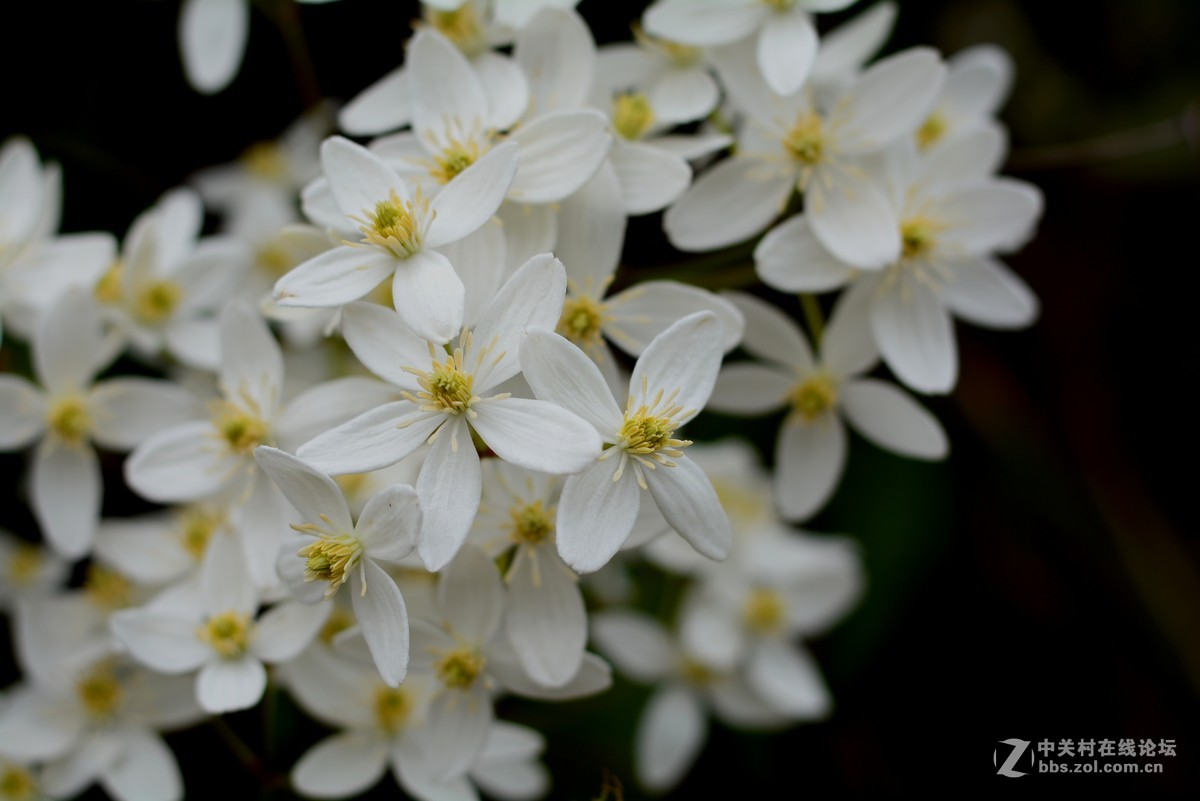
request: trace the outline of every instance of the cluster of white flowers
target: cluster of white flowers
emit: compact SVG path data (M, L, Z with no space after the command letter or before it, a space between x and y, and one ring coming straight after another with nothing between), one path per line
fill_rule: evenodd
M29 449L28 497L39 532L0 533L0 598L11 617L22 680L0 701L0 798L70 798L96 783L120 801L181 799L184 779L162 733L258 704L272 681L333 732L292 767L291 784L307 797L344 798L374 787L386 771L415 799L540 798L549 790L542 733L493 716L502 693L556 702L605 691L615 670L654 688L633 740L639 782L655 791L677 785L703 746L709 710L734 727L773 727L827 716L833 701L801 639L830 627L858 601L864 580L852 540L797 531L835 493L849 449L843 419L868 440L906 457L941 459L949 447L939 422L887 375L920 394L950 392L958 369L952 318L1003 329L1030 324L1038 301L997 258L1028 240L1042 210L1037 189L996 175L1007 141L994 115L1011 81L1005 54L984 46L946 60L924 47L873 60L891 31L896 5L882 1L819 38L813 14L844 10L852 0L658 0L633 27L634 41L600 48L570 0L428 0L399 67L339 109L340 136L311 116L233 165L205 170L137 217L120 245L109 233L59 234L60 172L19 137L0 150L0 302L10 350L30 353L0 374L0 450ZM673 246L690 253L749 243L762 289L720 293L619 272L628 216L661 211ZM184 63L197 90L215 92L233 79L245 40L249 4L238 0L185 0L180 26ZM694 446L682 429L706 407L731 415L782 413L771 473L744 440ZM688 588L669 621L647 615L622 568L636 558L677 576ZM162 511L130 518L102 515L106 475L96 452L124 454L124 483ZM140 365L161 378L108 375L117 359ZM808 336L782 303L801 293ZM205 210L223 220L221 234L204 233Z

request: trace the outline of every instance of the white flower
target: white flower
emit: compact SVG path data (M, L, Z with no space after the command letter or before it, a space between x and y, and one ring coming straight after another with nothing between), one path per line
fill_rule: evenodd
M644 17L645 28L651 34L690 45L714 45L731 43L757 32L756 47L757 65L772 90L781 95L791 94L802 86L817 55L818 38L808 13L837 11L851 4L855 0L661 0L648 9Z
M0 449L18 448L40 439L34 457L32 471L33 508L45 535L57 552L72 559L90 552L98 523L102 489L99 463L92 442L109 449L128 450L153 435L194 415L198 406L190 394L165 381L136 378L117 378L93 384L93 377L115 357L110 338L106 339L95 302L81 290L72 290L43 318L33 344L35 369L41 388L16 375L0 375Z
M517 146L503 143L465 169L430 199L418 190L414 195L398 173L366 149L338 136L321 145L322 166L338 210L316 221L355 238L301 265L276 282L275 297L280 306L334 307L360 298L389 276L393 276L393 300L407 324L424 337L439 343L448 341L462 324L464 288L449 261L435 250L475 231L493 215L508 189L517 168Z
M545 330L530 329L521 347L526 378L539 398L548 399L583 416L596 430L607 447L593 465L565 482L556 520L559 554L578 572L592 572L607 563L630 535L641 502L639 489L648 490L669 524L700 552L713 559L723 559L730 546L730 525L706 476L681 450L692 443L676 438L676 431L699 412L711 392L721 360L724 331L719 319L710 312L697 312L678 321L651 342L636 364L624 413L620 410L596 365L564 338Z
M416 486L425 518L417 550L426 566L435 571L449 562L466 536L478 507L481 483L479 457L471 438L473 430L497 456L518 465L553 473L581 471L600 451L600 441L593 429L573 413L546 402L513 397L508 393L487 394L521 371L517 347L527 326L553 326L559 317L566 282L563 266L549 254L532 259L506 283L473 329L462 333L452 354L417 336L392 311L370 304L353 304L344 311L344 333L354 352L370 370L401 389L404 399L375 408L303 445L297 454L325 473L336 474L369 471L395 463L428 441L434 445L422 466Z
M1006 98L1012 84L1014 68L1011 59L1005 51L995 45L980 45L963 50L947 60L946 82L931 112L916 133L917 144L923 150L932 150L962 135L981 130L990 129L1003 136L1002 130L993 117Z
M835 311L822 337L819 357L815 357L806 338L792 320L772 306L749 295L731 293L725 296L737 303L748 321L744 346L748 352L765 360L767 364L744 362L726 365L717 381L709 408L736 414L759 414L790 407L777 435L774 497L785 519L804 520L820 509L833 493L844 467L847 444L842 415L865 437L881 447L906 456L930 460L944 458L948 447L945 434L937 420L902 391L884 381L861 377L877 362L877 353L868 330L864 307L843 302Z
M255 450L255 459L307 522L291 526L302 535L302 547L284 545L277 564L280 574L300 601L311 604L330 599L347 582L356 618L381 676L389 686L398 686L405 678L408 660L408 618L402 594L393 580L374 560L396 561L410 554L422 522L416 494L409 486L395 485L377 493L368 503L356 522L352 522L346 499L334 481L297 458L275 448L261 446Z
M37 544L20 539L0 527L0 608L9 608L14 602L47 595L63 582L68 574L68 563Z

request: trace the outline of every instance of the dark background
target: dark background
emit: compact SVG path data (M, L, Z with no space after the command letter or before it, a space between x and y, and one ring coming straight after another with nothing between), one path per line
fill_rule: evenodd
M1012 131L1013 154L1006 173L1038 184L1047 198L1039 236L1009 262L1042 298L1043 318L1029 331L1001 334L959 326L963 376L954 395L928 402L951 433L952 457L936 467L900 460L855 439L846 481L813 530L849 532L863 542L869 594L851 619L813 644L838 703L832 719L774 736L738 733L715 724L698 765L671 798L795 796L948 788L1003 792L1112 790L1190 795L1200 788L1200 587L1195 506L1195 390L1184 383L1196 372L1197 163L1200 3L1177 2L942 1L906 3L885 52L930 43L948 54L978 41L1003 44L1017 61L1017 84L1004 116ZM232 160L251 143L276 136L306 105L292 63L302 43L289 50L273 20L292 13L282 0L255 5L248 57L232 87L212 98L196 94L184 83L175 44L176 2L116 1L28 5L6 11L7 44L0 52L5 85L0 139L22 132L65 171L64 231L104 229L122 236L135 215L201 166ZM505 701L500 713L544 729L557 799L598 796L605 768L625 784L627 798L638 798L630 763L631 737L646 691L620 681L613 692L593 701L554 707ZM323 96L347 100L400 62L416 4L381 0L346 0L295 11ZM285 796L277 777L320 735L281 699L281 721L265 731L259 709L233 718L265 763L241 767L210 726L171 736L193 797L255 797L266 779L270 797ZM1175 739L1178 751L1159 776L996 777L992 753L1006 739ZM676 262L653 215L632 224L627 251L630 278ZM583 0L580 8L601 42L621 39L644 4ZM21 456L0 455L7 526L26 530L29 518L13 498ZM767 444L777 422L699 421L693 436L740 426ZM823 30L849 14L821 18ZM395 795L389 778L375 793Z

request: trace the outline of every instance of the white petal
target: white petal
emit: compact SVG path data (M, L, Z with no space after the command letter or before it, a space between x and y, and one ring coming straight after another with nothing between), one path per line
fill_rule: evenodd
M373 303L352 303L342 309L342 331L348 345L364 366L388 382L414 391L417 387L414 377L401 368L423 366L429 362L428 343L414 334L396 311Z
M114 762L122 756L125 738L115 732L99 730L87 733L77 741L66 756L46 765L40 778L39 789L51 797L58 798L72 797L80 794L96 781L99 776Z
M303 443L373 408L394 401L398 394L395 386L370 378L355 376L349 376L313 386L292 398L280 412L275 420L274 433L281 448L291 451Z
M982 182L990 179L1000 168L1007 153L1007 138L1002 127L986 124L982 127L964 132L940 143L929 152L919 165L920 171L918 179L923 186L943 188Z
M81 715L65 714L55 698L28 687L14 690L7 694L3 711L0 715L0 747L6 757L26 761L50 759L65 755L78 740L85 721Z
M582 596L575 577L548 548L538 548L536 554L536 564L527 559L509 574L508 585L511 604L506 617L506 631L527 673L537 682L551 686L562 686L576 674L582 661L587 635L587 618Z
M663 515L673 528L699 552L710 559L721 560L727 556L732 543L732 532L729 521L709 480L702 470L687 456L674 458L675 466L646 471L645 476L650 491Z
M219 384L226 398L240 404L252 402L261 416L270 420L278 404L283 387L284 368L281 350L262 317L248 305L241 303L232 303L223 310L220 321L222 359Z
M821 344L821 360L827 369L835 375L844 377L866 372L878 362L879 355L870 327L869 317L871 294L856 287L840 297L829 318Z
M664 135L653 137L652 144L657 148L674 154L688 161L700 159L717 153L731 146L734 142L734 138L727 134L703 131L695 134Z
M219 326L215 318L173 319L165 331L166 350L183 364L194 369L215 372L219 369L220 359L220 339ZM150 346L150 352L156 352L160 346L156 343Z
M88 398L89 411L95 416L94 440L102 447L119 450L131 450L151 436L172 426L184 423L201 416L203 409L194 395L178 385L165 381L129 377L111 379L96 385Z
M118 571L139 583L160 584L179 577L194 567L195 562L174 534L175 519L162 513L134 518L110 518L101 522L96 538L94 552L103 561L116 567Z
M182 801L184 794L183 781L177 761L171 750L158 734L148 729L126 729L123 738L123 755L105 771L101 783L107 793L119 801Z
M363 561L363 577L355 572L350 583L351 601L362 632L380 675L387 684L394 687L403 682L407 673L409 654L408 614L401 594L393 579L371 560Z
M85 555L91 550L100 516L102 484L99 462L92 447L85 445L67 445L49 437L41 442L34 455L32 470L32 506L44 534L57 553L72 559Z
M344 798L360 794L377 784L387 769L388 742L361 732L342 732L323 740L304 754L292 769L291 780L296 789L308 796L316 798Z
M831 412L813 421L807 422L795 417L785 420L779 431L776 453L775 497L781 513L787 520L805 520L823 506L835 490L844 466L846 449L844 428L840 420Z
M748 35L763 23L765 9L760 10L747 3L736 3L705 0L697 2L687 0L654 3L644 15L643 22L648 33L673 41L694 45L713 45L733 42Z
M928 393L945 393L950 391L956 382L958 369L957 350L952 321L940 302L934 289L921 282L913 280L904 282L877 297L871 311L870 319L876 342L885 361L901 381L913 389Z
M428 570L438 571L453 558L464 541L478 510L481 490L481 474L478 456L466 425L459 419L450 421L441 429L422 467L416 488L422 504L424 518L417 551Z
M571 700L594 695L611 687L611 669L603 659L591 653L585 653L579 671L565 684L559 687L548 687L536 683L526 675L511 647L504 641L492 645L489 649L489 669L500 685L523 697L541 700Z
M436 194L431 203L432 218L424 240L425 247L436 248L467 236L489 220L499 207L516 175L521 152L515 143L507 142L495 148L459 174Z
M784 406L797 382L795 375L777 368L745 362L723 366L706 408L716 411L740 415L751 415L764 414L778 410Z
M436 343L445 343L455 336L462 326L465 298L465 290L461 280L446 257L435 251L423 250L397 264L392 288L393 300L402 319L417 336Z
M602 446L601 438L589 423L572 412L545 401L510 398L505 400L483 401L473 407L479 417L471 422L486 444L501 458L513 464L554 474L576 473L590 465L600 454Z
M757 54L759 66L767 83L778 95L790 95L802 86L814 63L818 49L817 35L806 14L798 10L770 15L759 36Z
M35 372L43 386L53 394L77 392L91 384L93 377L114 354L105 342L97 305L89 295L75 289L63 296L41 320L33 346Z
M291 661L312 642L332 611L331 605L311 606L296 602L286 601L277 605L262 615L255 623L255 636L250 650L257 658L269 663L279 663Z
M437 589L438 608L456 636L469 643L483 643L489 640L500 624L505 604L505 591L496 564L480 549L472 544L462 548L446 568L439 581Z
M607 309L613 319L605 328L605 334L632 355L639 356L653 339L683 317L698 311L710 311L720 319L723 330L722 350L729 351L741 341L744 324L742 314L730 301L703 289L673 281L643 281L609 299Z
M690 252L710 250L731 245L749 239L767 227L782 210L793 188L795 177L790 171L780 170L758 159L736 156L719 164L696 179L676 204L666 211L664 227L672 244L679 249Z
M956 53L949 63L949 70L941 101L954 110L956 115L970 119L979 119L995 113L1003 102L1011 87L1014 67L1011 58L1002 48L992 45L978 45Z
M230 83L238 71L245 49L249 25L249 4L243 0L186 0L180 12L179 29L180 49L189 82L199 91L206 94L218 93Z
M375 494L367 503L359 517L354 533L370 557L387 561L399 561L412 552L421 526L421 512L417 496L412 487L404 485L392 485Z
M483 763L482 757L470 773L470 778L487 795L500 799L525 799L545 797L551 785L549 772L545 766L533 760L521 761L509 761L498 763L489 762Z
M640 612L612 610L592 615L591 626L593 639L602 652L617 665L618 670L641 683L655 683L674 668L677 660L675 646L663 626L658 620Z
M248 655L234 660L220 659L210 662L202 668L197 678L197 698L202 708L211 713L216 714L250 708L261 699L266 686L266 672L262 662Z
M651 342L636 363L630 383L631 393L637 403L651 403L656 393L662 390L669 396L674 392L673 403L684 410L676 417L676 421L685 421L701 409L711 393L723 357L724 327L719 318L711 312L701 311L689 315L679 320Z
M692 171L684 159L676 154L643 143L618 140L613 145L611 162L620 183L625 210L629 215L639 215L661 210L679 198L691 183Z
M665 790L677 784L695 760L703 746L707 731L706 718L695 696L683 686L669 685L652 696L642 714L635 737L635 755L637 772L640 782L653 791Z
M429 773L435 778L446 780L462 775L476 759L484 744L493 716L492 701L482 681L476 681L468 691L444 692L437 696L431 704L425 725L428 737L425 751Z
M211 539L207 547L201 571L201 584L206 613L210 615L221 614L230 611L251 615L257 610L259 599L258 593L252 582L240 538L229 536L218 536ZM277 544L272 554L279 549Z
M212 495L222 487L242 465L241 460L221 452L217 433L211 423L198 421L168 429L150 438L137 448L125 464L125 477L128 484L141 496L157 502L172 502L196 500Z
M564 266L550 254L542 254L529 260L507 281L482 315L473 332L475 354L483 348L491 347L488 357L475 374L475 390L481 392L507 380L520 370L519 351L524 333L528 327L553 328L561 315L566 288L566 276Z
M494 217L471 234L453 243L442 246L438 249L451 263L465 288L463 323L465 327L473 327L498 291L507 275L505 259L507 244L504 225Z
M816 664L806 652L786 641L776 640L763 640L750 659L748 678L754 688L766 700L781 711L804 720L818 719L827 716L832 706L832 699Z
M398 401L371 410L328 432L315 438L300 448L297 455L317 469L331 475L373 471L395 464L420 446L444 420L443 416L416 411L412 403L405 401Z
M865 437L881 447L903 455L926 459L942 459L946 454L948 445L945 433L937 419L901 390L886 382L870 379L859 379L843 386L841 404L847 419Z
M859 77L838 107L833 119L846 131L839 137L839 145L845 152L862 153L877 150L899 137L913 132L927 116L943 84L946 71L936 52L929 48L912 48L877 62Z
M832 254L814 234L807 218L798 214L769 231L756 248L754 254L756 272L766 285L784 292L823 292L839 288L849 282L854 274L852 268Z
M578 14L555 10L543 10L534 16L519 34L514 50L514 58L530 81L531 95L530 106L534 113L542 114L565 109L576 109L585 104L592 85L596 59L596 46L588 26Z
M19 376L8 374L0 374L0 450L15 450L28 444L38 437L46 428L47 399L40 390L27 380Z
M954 248L955 252L977 255L984 255L996 250L1007 252L1016 249L1027 241L1042 211L1042 196L1035 186L1015 180L1001 179L984 185L964 188L945 198L946 209L944 222L948 228L939 236L938 247Z
M582 472L567 478L559 501L556 523L556 540L559 553L563 560L579 573L593 572L608 563L628 537L637 514L640 497L632 466L626 466L625 475L614 481L618 457L596 463Z
M557 239L557 210L552 204L532 205L508 201L501 206L498 215L502 222L505 234L505 269L513 271L533 257L553 250Z
M324 516L328 518L332 527L338 531L348 533L354 529L349 509L342 492L333 480L297 457L275 448L267 446L259 446L254 453L255 460L308 523L320 523Z
M287 539L276 554L275 569L279 578L297 601L311 606L324 601L326 585L320 582L309 580L306 570L306 558L299 555L300 551L319 540L319 538L303 535L299 537Z
M622 421L622 414L598 368L580 349L561 336L545 329L530 328L521 345L521 354L525 377L539 399L549 401L573 412L583 418L604 436L614 436Z
M372 248L341 246L325 252L301 264L278 280L274 288L274 298L281 306L334 307L359 299L375 288L397 268L397 259Z
M464 55L442 35L430 28L421 28L409 43L407 59L412 91L414 130L420 135L441 142L464 130L470 131L477 123L482 128L487 102L480 81Z
M481 53L473 59L472 63L488 102L488 128L495 130L507 130L513 127L530 106L529 86L524 74L514 60L502 54L488 51Z
M901 253L900 226L895 211L884 196L874 184L858 181L849 187L835 186L832 190L824 192L810 204L808 219L812 232L826 250L835 258L850 266L865 269L877 269L896 261Z
M672 68L661 74L657 81L647 88L647 96L658 120L665 123L684 123L704 118L717 106L720 94L717 84L704 68L695 66Z
M1022 279L1003 264L993 259L980 259L974 261L955 264L951 279L939 286L939 297L946 307L957 316L980 326L1001 329L1019 328L1031 325L1038 316L1040 304L1037 297Z
M685 602L679 632L682 649L692 658L720 671L732 671L744 657L746 649L746 629L738 614L740 610L723 598L719 601L707 599Z
M342 137L335 136L325 140L321 147L321 164L338 207L346 216L361 216L372 212L378 202L388 199L393 191L403 203L409 200L407 188L402 179L385 162L365 148Z
M134 658L159 672L177 674L194 670L206 662L211 654L210 648L197 638L194 621L182 618L134 609L114 613L111 619L112 631L128 649Z
M338 120L340 127L350 135L376 135L398 129L408 123L411 113L411 92L407 73L403 67L398 67L355 96L339 113Z
M886 1L877 3L848 22L822 36L818 55L812 71L813 80L825 82L851 76L882 47L891 31L897 12L896 3Z
M521 145L521 163L509 191L509 198L523 203L548 203L562 200L577 190L593 176L607 156L612 143L607 120L603 114L592 110L556 112L541 116L516 130L509 138Z
M568 278L575 293L599 298L616 270L625 236L626 217L621 198L621 187L613 170L607 165L599 170L594 177L562 203L559 219L559 242L556 253L567 269Z

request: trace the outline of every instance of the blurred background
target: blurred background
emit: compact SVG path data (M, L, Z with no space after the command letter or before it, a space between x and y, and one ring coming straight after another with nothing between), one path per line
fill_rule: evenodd
M811 530L849 533L862 543L868 581L867 597L849 619L812 644L837 701L831 719L771 735L742 733L715 724L698 765L670 798L784 796L939 787L1002 790L1109 788L1146 793L1194 794L1200 787L1200 545L1195 509L1196 455L1196 294L1200 113L1200 3L1181 1L1050 3L1031 0L905 3L885 53L927 43L947 54L986 41L1006 47L1017 65L1016 85L1003 116L1013 139L1007 174L1039 185L1047 207L1036 239L1009 262L1043 301L1037 326L1014 334L959 327L963 369L954 395L928 401L951 435L952 456L939 466L905 461L855 439L846 480ZM201 167L233 160L254 142L275 137L317 96L346 101L400 63L416 3L358 0L295 8L283 0L255 3L247 59L232 87L215 97L198 96L184 82L176 47L177 2L114 1L82 4L29 3L12 10L0 63L6 83L0 140L19 132L64 168L64 231L108 230L122 237L134 216ZM631 767L632 732L648 690L620 681L609 695L564 707L503 702L499 714L543 728L556 799L598 798L605 770L622 782L626 799L639 798ZM171 736L193 797L253 797L265 776L277 778L316 739L317 730L279 699L283 724L265 730L258 710L233 718L252 745L267 742L260 765L240 766L208 727ZM994 752L1007 739L1174 739L1178 750L1158 776L995 776ZM633 223L627 247L629 270L685 262L664 243L658 214ZM601 42L622 40L646 3L583 0L579 8ZM14 487L23 459L0 455L4 525L17 531L32 525ZM776 421L708 420L693 436L741 430L769 446ZM866 6L820 19L823 31ZM262 797L288 797L277 780ZM371 797L395 796L390 778Z

